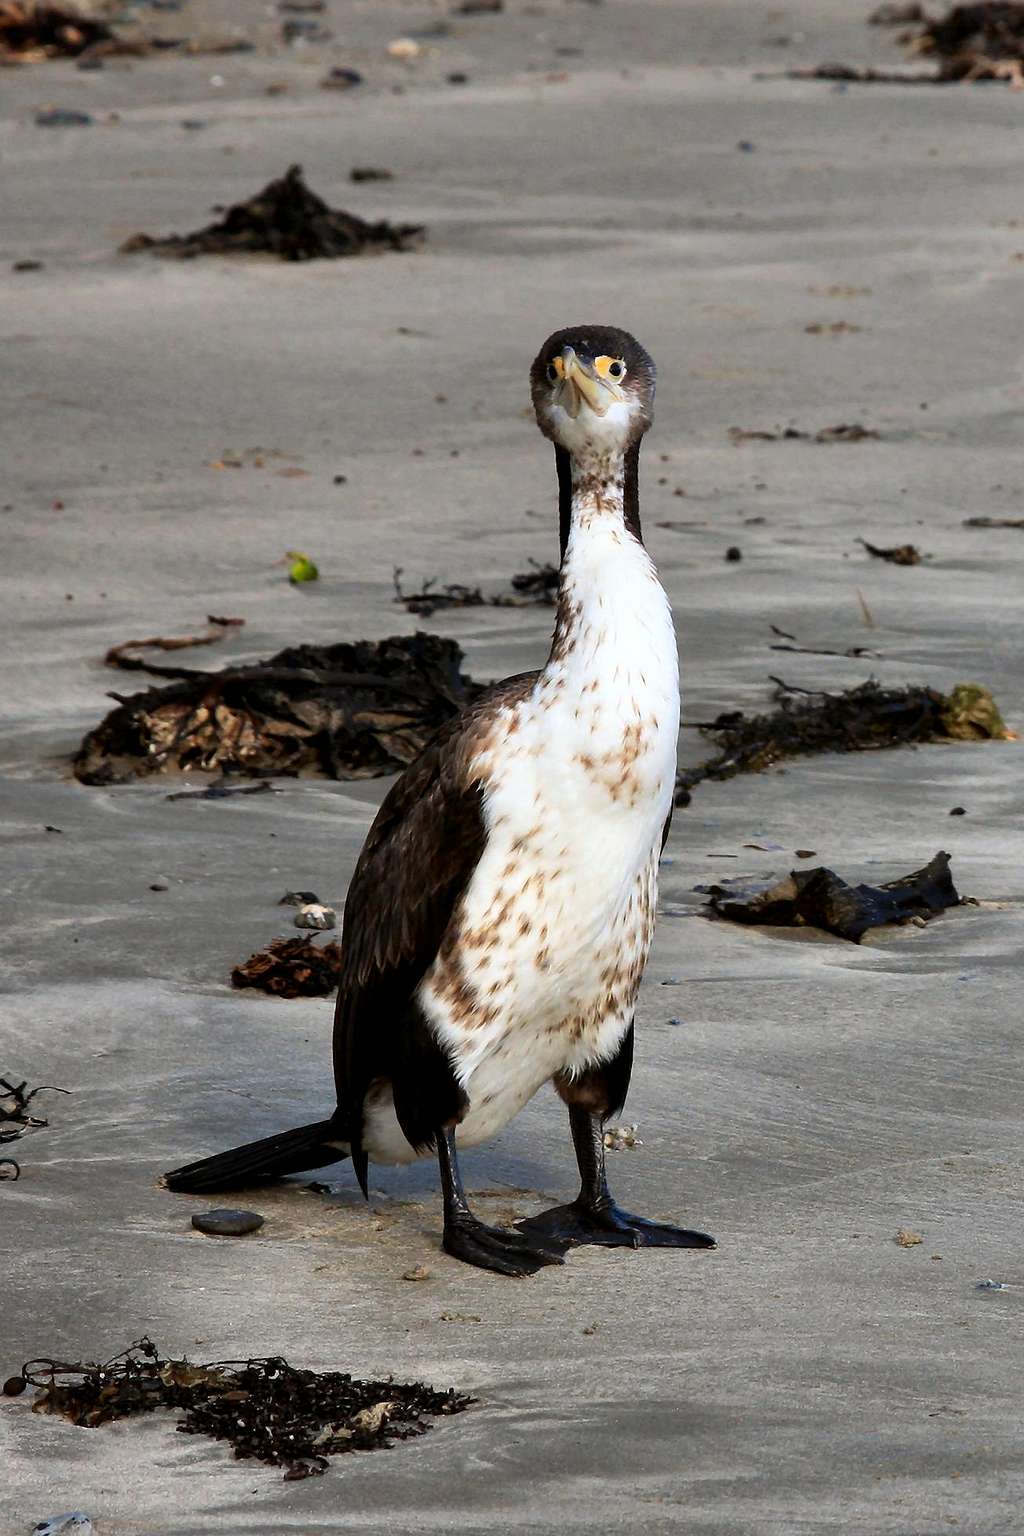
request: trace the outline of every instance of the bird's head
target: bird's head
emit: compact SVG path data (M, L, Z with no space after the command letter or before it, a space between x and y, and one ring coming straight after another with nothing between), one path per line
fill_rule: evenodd
M531 393L538 424L543 434L574 456L624 454L652 424L656 372L651 357L630 334L614 326L577 326L558 331L546 340L531 369Z

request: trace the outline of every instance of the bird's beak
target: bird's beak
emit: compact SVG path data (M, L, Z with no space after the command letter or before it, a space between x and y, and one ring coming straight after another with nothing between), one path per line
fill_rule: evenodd
M624 398L621 389L611 380L602 379L591 366L580 359L571 346L565 346L561 356L561 381L558 400L570 417L574 419L578 416L582 403L586 404L595 415L603 417L613 403Z

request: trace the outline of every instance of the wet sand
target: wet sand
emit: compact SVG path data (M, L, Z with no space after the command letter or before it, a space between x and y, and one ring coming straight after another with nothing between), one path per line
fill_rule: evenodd
M433 630L456 637L479 679L541 663L551 612L473 609L416 620L393 603L392 570L495 588L557 548L550 452L529 418L526 374L537 344L556 326L592 319L625 324L652 349L660 368L657 422L643 454L644 528L677 613L686 721L769 704L772 672L801 687L976 680L991 688L1011 725L1024 723L1019 627L1024 533L963 527L968 516L1021 516L1019 95L1000 88L845 88L751 77L829 59L900 66L896 44L842 4L507 3L499 16L459 17L408 66L385 46L442 18L439 6L327 2L335 44L284 50L261 12L255 53L3 71L0 311L4 316L0 802L5 932L0 1072L75 1090L50 1102L51 1127L13 1146L23 1178L0 1188L6 1262L3 1376L30 1355L107 1356L146 1331L169 1353L207 1359L276 1353L315 1368L420 1378L474 1392L478 1407L385 1456L340 1458L325 1477L294 1484L155 1419L87 1431L4 1406L5 1533L67 1508L89 1510L100 1534L561 1531L1003 1536L1019 1524L1021 978L1020 750L1012 743L820 758L699 790L672 827L628 1109L645 1145L608 1158L624 1206L710 1229L722 1244L712 1255L577 1251L564 1268L518 1284L455 1264L439 1252L440 1204L433 1167L374 1171L369 1214L342 1165L323 1196L292 1183L242 1199L268 1217L258 1237L216 1241L189 1229L196 1201L157 1188L161 1169L327 1111L330 1005L231 992L230 967L289 927L285 888L338 902L385 782L281 782L279 794L218 803L167 802L174 781L87 789L68 776L73 747L134 679L102 667L110 643L198 629L209 611L247 619L223 646L180 658L199 667L267 655L287 644ZM789 869L801 847L849 879L886 880L948 848L959 889L983 903L852 946L824 936L707 923L696 887L728 874ZM125 236L195 228L296 161L332 204L430 228L422 253L303 265L117 257ZM526 1213L573 1189L573 1158L560 1104L543 1092L494 1145L466 1156L467 1185L491 1220ZM882 434L863 443L729 442L728 428L822 427L856 420ZM172 34L249 25L241 0L192 1L149 28ZM296 591L277 562L292 547L314 555L323 579ZM866 660L779 653L773 623L810 648L871 647ZM88 129L37 129L34 113L50 103L95 114ZM912 569L871 560L856 538L928 552ZM316 87L334 63L362 70L366 84L345 94ZM255 445L281 454L262 469L210 467ZM388 166L394 182L349 185L357 164ZM687 762L706 749L684 729Z

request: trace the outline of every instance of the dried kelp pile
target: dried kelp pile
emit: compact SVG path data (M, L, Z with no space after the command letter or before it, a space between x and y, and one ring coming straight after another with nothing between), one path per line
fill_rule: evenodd
M936 66L933 73L877 70L838 63L825 63L813 69L787 71L789 78L815 78L867 83L921 84L942 85L964 82L1003 81L1017 88L1024 88L1024 3L1020 0L982 0L978 3L953 5L943 16L930 17L920 4L885 3L868 18L874 26L907 26L898 38L915 56L933 59Z
M402 568L397 566L393 572L395 600L415 615L427 617L439 610L482 606L503 607L552 606L557 600L559 569L552 564L531 562L531 570L512 575L509 591L486 598L481 589L454 583L438 586L434 578L424 581L419 591L407 592L401 584Z
M183 1359L163 1359L153 1342L145 1337L105 1364L63 1362L46 1359L28 1361L4 1389L17 1392L30 1385L40 1389L32 1411L62 1416L78 1426L90 1427L162 1408L182 1412L177 1430L229 1442L237 1459L254 1459L286 1468L285 1478L294 1479L326 1472L330 1455L390 1448L396 1441L414 1438L430 1428L429 1419L461 1413L474 1399L453 1390L439 1391L423 1383L359 1380L346 1373L296 1369L281 1357L195 1364Z
M27 1080L18 1084L0 1076L0 1146L21 1139L26 1134L46 1127L49 1123L47 1119L31 1112L29 1106L39 1093L52 1092L68 1095L70 1090L49 1085L41 1085L29 1091ZM15 1180L20 1176L20 1166L14 1158L0 1158L0 1179Z
M793 871L782 880L765 882L725 882L708 888L712 910L719 916L739 923L772 926L812 926L857 943L868 930L885 924L923 921L961 902L952 880L949 854L939 851L926 867L877 887L864 884L852 886L826 867Z
M793 427L779 428L770 430L741 428L734 426L729 427L727 433L729 440L735 445L753 441L788 441L801 440L820 444L851 443L879 439L880 435L877 430L865 427L860 423L840 423L818 429L814 433Z
M123 253L147 252L187 258L208 254L268 253L288 261L346 257L367 253L408 250L425 237L423 226L391 224L384 220L372 223L346 211L332 208L306 185L300 165L292 165L284 176L272 181L253 197L230 207L221 220L183 236L153 237L143 233L130 237L120 248Z
M62 5L37 3L32 0L0 0L0 63L30 63L58 57L99 56L112 53L142 53L146 48L142 42L130 42L117 36L102 19Z
M338 943L333 941L318 946L310 937L273 940L265 951L254 952L244 964L234 968L231 974L232 985L237 988L252 988L285 998L327 996L337 988L341 974L342 956Z
M872 679L838 694L793 689L776 678L777 711L748 717L741 711L724 713L700 729L719 744L720 753L697 767L683 771L677 776L675 804L688 805L692 788L708 779L723 780L742 772L760 772L782 759L829 752L861 751L947 740L1012 739L989 692L978 684L958 684L948 696L928 687L884 688Z
M286 648L265 661L215 672L147 663L147 670L175 682L126 697L115 693L119 706L85 737L73 763L76 778L87 784L117 784L163 770L214 770L257 777L311 771L336 779L356 779L394 772L417 757L434 733L481 690L459 670L463 652L453 640L420 632L381 640Z
M942 82L989 80L1008 80L1017 85L1024 85L1024 4L1019 0L982 0L978 3L953 5L942 17L930 18L922 11L914 20L920 27L902 34L900 40L906 42L914 53L936 58L938 80Z

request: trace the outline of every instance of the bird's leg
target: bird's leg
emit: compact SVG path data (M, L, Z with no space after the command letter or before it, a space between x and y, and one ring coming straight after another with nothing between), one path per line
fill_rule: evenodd
M563 1263L564 1244L540 1235L535 1236L485 1225L473 1214L468 1205L458 1166L454 1128L446 1127L437 1132L436 1145L442 1185L444 1214L443 1247L450 1255L481 1268L515 1276L531 1275L544 1265Z
M570 1125L581 1178L580 1192L571 1204L551 1209L517 1224L525 1233L558 1240L569 1245L588 1244L619 1246L659 1246L709 1249L718 1246L710 1235L650 1220L621 1210L611 1196L606 1179L604 1139L604 1117L582 1105L569 1103Z

